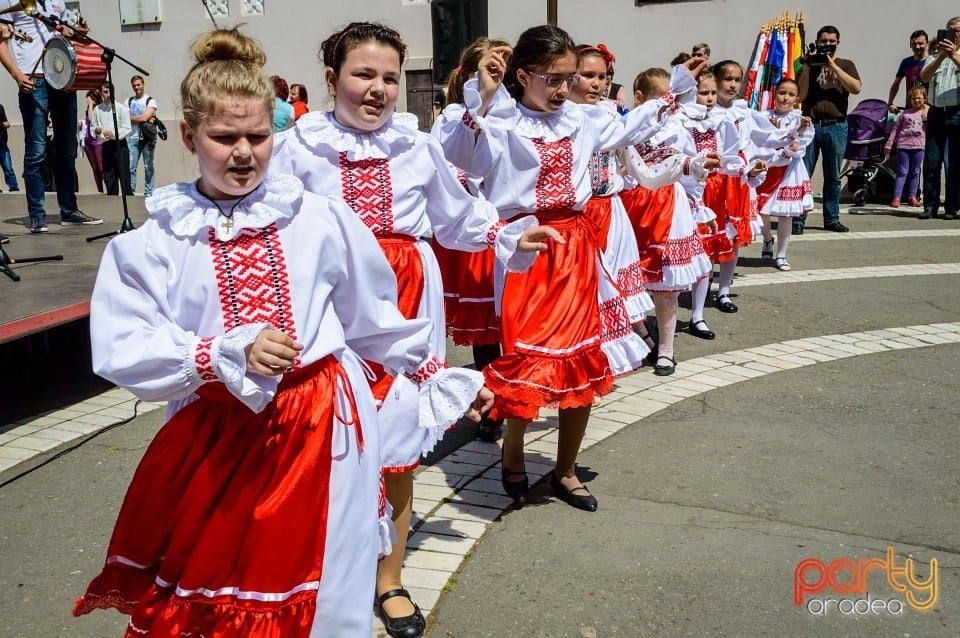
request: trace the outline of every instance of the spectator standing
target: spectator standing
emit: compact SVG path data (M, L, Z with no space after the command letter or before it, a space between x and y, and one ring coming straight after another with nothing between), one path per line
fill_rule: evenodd
M306 87L301 84L290 84L290 102L293 108L294 118L294 123L303 115L309 112L308 99L308 93Z
M905 108L910 108L909 91L922 82L919 77L927 56L928 36L925 30L916 30L911 34L909 42L913 55L905 58L901 61L890 89L888 99L888 108L891 113L898 113L901 109L894 104L902 80L906 79L906 90L908 95Z
M286 80L275 75L270 78L272 80L275 90L275 106L273 116L273 132L277 133L285 130L293 126L294 120L294 110L292 105L287 102L290 91Z
M10 127L10 123L6 115L3 105L0 105L0 163L9 192L19 191L19 185L12 164L12 160L8 144L8 130Z
M693 46L691 50L691 57L703 58L706 62L708 67L711 53L711 47L706 43L698 43ZM707 67L699 67L703 69Z
M925 145L925 135L923 118L926 99L926 90L921 84L912 88L908 93L909 107L900 114L885 144L884 151L889 155L895 143L897 150L897 174L891 207L899 208L902 194L906 192L909 206L920 206L916 196ZM903 189L906 181L906 190Z
M104 82L100 89L102 101L95 109L93 119L94 133L102 144L104 180L108 195L118 195L118 183L123 188L125 195L132 195L129 174L130 161L127 141L131 128L129 112L125 105L113 101L109 83ZM113 115L116 109L117 126L120 131L114 131Z
M155 123L157 108L157 103L155 99L145 93L144 77L135 74L130 81L135 95L127 100L127 106L130 115L131 131L128 140L130 193L136 192L137 172L140 157L143 157L144 173L144 196L149 197L153 194L155 180L154 161L154 154L157 141ZM148 134L148 126L153 126L153 135Z
M814 124L814 140L807 148L805 162L808 174L813 175L819 155L823 155L823 207L824 229L835 232L846 232L850 229L841 223L839 203L842 186L840 171L847 140L847 127L846 118L849 106L849 96L858 94L862 86L856 66L852 61L836 57L836 51L840 42L839 32L836 27L827 25L818 30L816 43L818 47L833 48L832 53L825 54L823 62L806 57L799 73L798 80L803 115L810 118ZM792 233L802 235L807 215L802 215L794 219Z
M91 166L98 192L103 194L104 190L102 146L101 142L93 132L92 122L95 108L103 102L99 89L86 91L86 108L83 128L84 152Z
M952 39L937 39L938 55L928 57L920 74L920 79L929 86L928 97L929 109L927 117L926 141L923 168L923 197L924 209L919 219L928 219L939 216L939 190L941 165L946 164L946 188L943 219L955 219L960 206L960 118L960 53L956 43L960 36L960 16L950 18L945 28L952 33Z
M101 224L102 220L85 214L78 210L75 188L75 164L77 153L77 99L74 93L54 89L47 83L42 74L35 71L46 44L55 33L37 18L32 17L21 10L8 12L0 16L0 22L8 24L0 32L0 62L19 87L19 108L22 116L24 132L24 186L30 220L29 227L32 233L47 232L46 213L44 207L44 183L42 171L47 156L46 133L48 116L52 119L54 132L55 180L62 225L85 224ZM45 0L43 13L61 19L67 18L64 0ZM0 0L0 10L11 9L20 4L15 0ZM88 30L86 21L82 17L75 29L82 34ZM31 40L13 39L11 34L16 30L28 35ZM63 27L63 35L73 35L74 29Z

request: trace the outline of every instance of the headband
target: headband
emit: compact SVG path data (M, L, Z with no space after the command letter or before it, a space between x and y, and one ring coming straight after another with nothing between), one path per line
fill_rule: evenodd
M599 44L595 46L586 46L582 47L577 51L578 55L582 55L585 53L593 51L597 52L605 61L608 65L616 62L615 55L603 44Z

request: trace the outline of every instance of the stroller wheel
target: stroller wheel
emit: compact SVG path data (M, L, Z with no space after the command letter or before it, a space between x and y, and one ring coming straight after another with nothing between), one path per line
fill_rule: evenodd
M867 197L867 189L858 189L854 194L853 198L853 202L855 206L862 206L866 203Z

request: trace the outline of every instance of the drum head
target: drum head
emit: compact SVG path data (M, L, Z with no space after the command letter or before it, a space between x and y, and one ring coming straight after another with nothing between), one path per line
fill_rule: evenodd
M68 90L73 84L76 78L77 64L74 47L64 38L60 36L54 36L46 44L43 56L43 75L49 85L53 88L59 90Z

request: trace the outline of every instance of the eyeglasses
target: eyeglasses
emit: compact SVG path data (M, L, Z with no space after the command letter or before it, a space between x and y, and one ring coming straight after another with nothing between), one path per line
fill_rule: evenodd
M549 87L556 88L565 83L568 88L578 81L581 77L577 74L572 74L568 76L548 75L543 74L530 70L524 69L525 73L540 80Z

